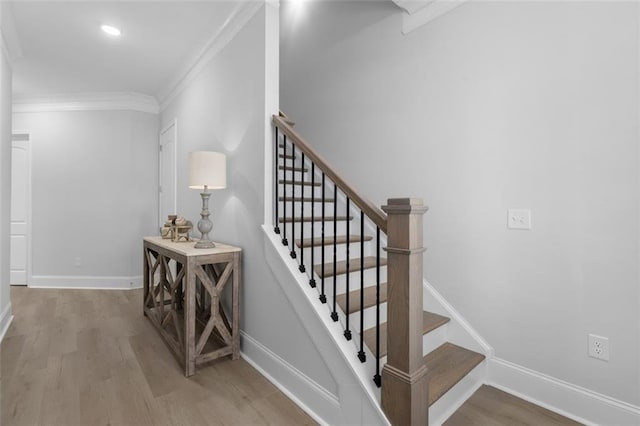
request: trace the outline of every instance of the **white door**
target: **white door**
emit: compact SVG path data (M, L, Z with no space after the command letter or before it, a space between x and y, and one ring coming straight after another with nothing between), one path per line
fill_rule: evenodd
M161 227L167 219L167 215L176 214L177 207L176 190L176 173L177 165L176 161L177 151L177 124L175 120L168 126L160 132L159 165L159 226Z
M13 134L12 139L12 165L11 198L11 225L10 248L10 285L28 285L29 241L30 199L30 147L28 134Z

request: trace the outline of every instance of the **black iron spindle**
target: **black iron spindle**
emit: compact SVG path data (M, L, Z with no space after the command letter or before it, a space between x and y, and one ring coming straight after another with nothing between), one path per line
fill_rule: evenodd
M282 159L283 157L283 179L282 181L284 185L283 192L283 217L282 221L283 225L283 233L282 244L288 247L288 242L286 234L286 229L287 211L286 207L287 187L286 159L287 157L287 144L286 135L283 135L283 147L284 149Z
M358 353L358 357L361 362L366 362L366 355L364 351L364 214L362 210L360 212L360 256L362 260L360 266L360 349Z
M331 317L334 322L338 321L338 316L336 308L337 284L337 249L336 245L337 225L337 186L334 181L334 200L333 223L333 306L332 310Z
M376 373L373 379L378 388L381 386L380 366L380 359L379 355L380 351L380 285L380 228L376 226Z
M279 170L279 160L278 156L279 150L278 151L279 140L278 127L275 127L275 133L274 156L274 168L275 196L275 202L274 231L276 234L280 234L280 230L278 222L279 218L279 184L278 180Z
M321 293L319 298L322 303L326 303L325 284L325 269L324 271L325 263L325 174L323 171L322 176L322 209L321 213L322 217L321 228L321 245L322 249L321 254L321 263L320 267L321 273Z
M344 335L347 340L352 340L352 335L349 324L349 317L350 311L349 307L350 291L350 227L350 221L348 220L349 214L350 205L350 201L349 197L346 197L346 215L347 219L346 226L346 308L345 312L346 318L346 328L344 332ZM334 234L334 241L336 237Z
M301 198L300 202L301 210L300 218L301 216L300 228L300 259L299 270L301 273L305 273L304 256L304 202L305 204L304 195L304 173L305 156L303 152L301 152L300 178L301 182ZM313 192L313 186L312 189Z
M291 205L291 237L290 254L291 258L296 259L295 244L295 193L296 193L295 189L296 185L295 178L295 167L294 163L295 155L295 146L292 142L292 151L290 164L291 174L291 184L292 188Z
M315 217L315 163L311 163L312 184L311 209L311 239L310 237L311 245L311 258L310 279L309 283L310 287L315 288L316 286L316 282L314 276L314 267L315 235L314 229Z

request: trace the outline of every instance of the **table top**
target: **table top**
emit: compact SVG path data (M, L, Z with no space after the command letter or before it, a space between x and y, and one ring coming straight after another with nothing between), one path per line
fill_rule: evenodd
M188 257L195 256L210 255L237 252L242 252L241 248L216 242L214 242L216 247L209 249L205 249L195 248L194 246L197 240L185 242L173 242L169 239L164 239L159 236L152 236L148 237L144 237L144 241L149 242L178 253Z

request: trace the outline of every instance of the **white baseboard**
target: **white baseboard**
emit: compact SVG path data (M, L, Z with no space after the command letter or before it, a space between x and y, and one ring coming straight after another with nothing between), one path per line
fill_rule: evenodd
M10 302L9 302L0 315L0 343L1 343L10 325L13 320L12 310L12 306Z
M93 276L33 276L29 288L44 288L67 289L85 289L108 290L125 290L142 288L142 276L129 277L117 276L113 277Z
M301 372L247 334L241 331L241 353L243 358L317 422L322 425L336 424L336 419L341 419L341 410L339 401L337 397Z
M489 361L489 384L504 391L560 414L587 425L636 426L640 425L640 407L629 404L526 368L498 358L493 358Z

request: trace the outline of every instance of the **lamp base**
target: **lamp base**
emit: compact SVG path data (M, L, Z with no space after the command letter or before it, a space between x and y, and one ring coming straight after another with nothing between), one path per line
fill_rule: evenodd
M216 246L214 242L207 240L199 240L194 246L195 248L204 249L215 248Z
M200 194L202 199L202 206L201 219L199 220L197 225L198 229L201 233L201 237L199 241L194 245L194 248L201 249L207 249L214 248L215 244L209 239L209 233L212 229L213 225L209 218L210 214L208 206L209 199L210 195L207 191L207 187L205 185L204 191Z

